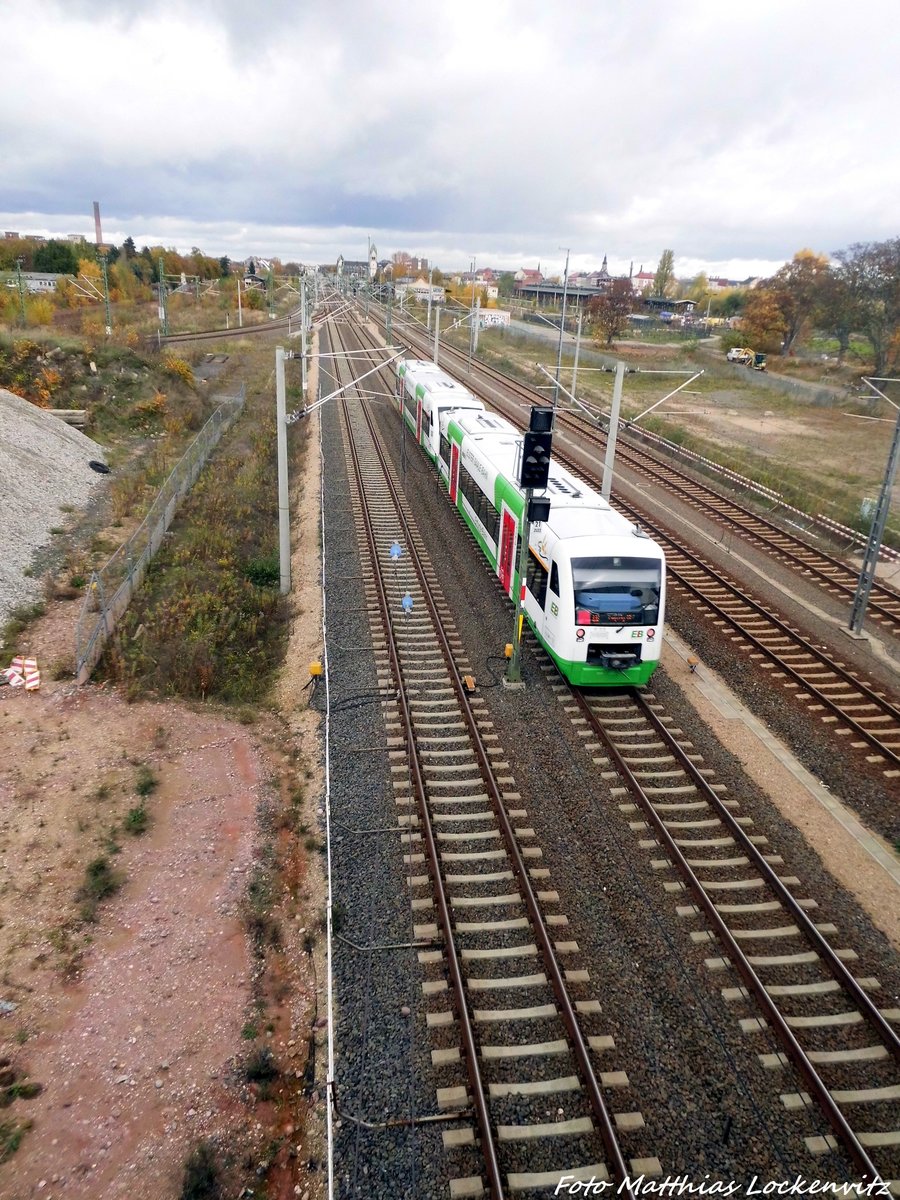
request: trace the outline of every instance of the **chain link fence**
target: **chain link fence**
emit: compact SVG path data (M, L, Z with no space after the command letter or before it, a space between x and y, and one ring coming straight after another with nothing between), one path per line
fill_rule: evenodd
M140 525L131 536L100 569L92 573L76 628L75 639L76 680L80 685L86 682L99 661L109 639L143 581L149 564L159 549L183 497L190 491L213 449L242 410L245 399L244 384L236 395L220 397L220 406L208 420L170 474Z

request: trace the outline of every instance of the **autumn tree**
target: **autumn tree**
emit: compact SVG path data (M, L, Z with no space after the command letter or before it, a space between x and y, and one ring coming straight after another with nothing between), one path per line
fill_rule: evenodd
M784 353L788 355L804 327L813 314L823 282L829 272L829 262L826 256L815 253L808 249L802 249L769 280L760 287L772 293L782 313L783 327Z
M776 353L781 349L785 331L785 317L775 292L761 287L751 290L744 307L741 328L745 335L745 344L757 350Z
M710 294L708 277L706 273L701 270L687 285L684 292L685 298L692 300L699 306L706 303Z
M819 285L813 318L819 329L825 334L835 338L838 343L838 365L842 364L849 348L851 335L860 326L860 313L856 298L848 281L841 270L830 269Z
M858 331L864 335L872 346L874 357L874 376L884 376L895 367L900 356L900 237L877 243L859 243L837 253L839 275L848 290L854 308Z
M662 253L655 275L652 294L657 297L664 297L669 294L675 281L674 272L674 252L670 249L665 249Z
M630 279L614 279L607 293L592 298L587 305L586 313L589 327L595 340L600 344L610 346L614 338L619 336L627 329L628 318L633 310L634 297Z

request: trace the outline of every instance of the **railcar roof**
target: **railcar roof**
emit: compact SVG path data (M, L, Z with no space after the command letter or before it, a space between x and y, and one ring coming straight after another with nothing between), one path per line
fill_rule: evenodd
M621 540L620 547L611 546L610 551L632 556L662 557L662 551L650 538L636 536L632 522L619 513L596 491L561 464L552 460L547 488L536 495L549 497L552 509L547 525L560 538L595 538L601 536ZM486 410L482 412L462 412L445 414L443 421L454 421L465 434L464 443L507 479L514 480L520 462L522 434L504 418ZM595 547L585 549L586 554L597 552ZM570 552L578 554L577 544L573 544Z

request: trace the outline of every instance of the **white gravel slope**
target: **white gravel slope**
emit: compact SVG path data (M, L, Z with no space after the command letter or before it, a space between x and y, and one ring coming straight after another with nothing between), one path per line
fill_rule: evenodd
M67 526L71 515L61 508L83 509L106 477L88 467L89 460L105 461L105 452L99 445L57 417L0 388L0 598L0 626L15 608L42 596L41 580L24 575L35 552L52 540L51 529Z

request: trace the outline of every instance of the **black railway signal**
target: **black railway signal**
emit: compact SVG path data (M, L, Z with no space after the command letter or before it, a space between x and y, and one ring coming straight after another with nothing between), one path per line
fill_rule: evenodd
M550 432L529 432L524 433L522 459L519 482L522 488L539 490L545 488L548 482L551 458L552 436Z

